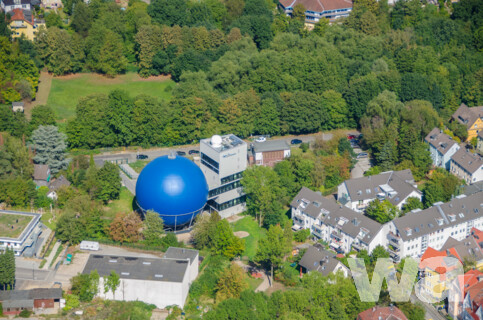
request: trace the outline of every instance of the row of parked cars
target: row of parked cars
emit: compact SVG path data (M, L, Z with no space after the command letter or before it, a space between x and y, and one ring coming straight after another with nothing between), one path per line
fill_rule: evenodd
M148 155L144 154L137 154L136 159L139 160L144 160L149 158ZM193 149L191 150L189 150L188 153L190 155L198 154L201 153L197 150ZM176 155L181 156L186 156L186 152L182 151L176 151Z

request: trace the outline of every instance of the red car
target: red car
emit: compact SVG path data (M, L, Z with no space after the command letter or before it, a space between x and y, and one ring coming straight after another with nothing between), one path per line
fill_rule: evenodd
M347 135L347 139L350 140L357 139L357 136L353 135Z

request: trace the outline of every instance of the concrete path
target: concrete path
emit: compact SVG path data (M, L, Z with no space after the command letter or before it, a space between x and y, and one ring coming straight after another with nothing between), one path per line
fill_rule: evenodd
M59 246L60 246L60 242L58 240L54 245L51 252L50 253L46 260L47 260L42 269L44 270L48 270L51 263L57 251Z
M136 187L137 178L135 179L130 179L124 172L120 170L120 174L123 186L124 185L134 196Z
M263 276L263 281L255 290L255 292L260 292L265 291L270 288L270 280L268 275L262 270L257 269L259 268L252 267L243 263L242 261L236 259L235 263L243 268L247 273L256 272L261 273Z

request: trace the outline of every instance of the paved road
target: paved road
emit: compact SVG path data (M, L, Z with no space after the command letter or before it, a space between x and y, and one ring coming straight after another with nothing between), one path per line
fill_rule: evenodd
M41 270L34 268L29 269L27 268L16 268L16 279L19 280L36 280L41 281L46 280L50 273L50 271L45 270Z
M371 167L370 160L369 158L361 158L363 159L359 159L351 172L351 179L363 177L365 171L366 171ZM358 148L355 148L354 151L356 154L362 152L362 150Z
M96 163L100 164L103 161L117 161L120 163L121 161L136 162L136 154L143 154L148 156L148 160L152 160L160 156L169 155L171 152L182 151L186 152L188 155L189 150L199 150L199 144L195 144L193 145L188 145L176 147L164 148L156 148L143 150L139 152L124 151L112 152L105 153L95 156L94 156ZM331 133L317 133L313 134L294 136L274 137L269 140L286 140L290 144L291 140L296 138L301 140L304 142L314 142L316 138L321 136L323 140L332 140L333 134ZM248 143L252 143L249 139L244 141ZM357 134L356 131L347 132L353 134L351 133Z
M426 313L425 314L425 319L440 320L446 320L446 318L441 315L432 305L421 301L414 293L410 297L411 302L414 303L418 303L422 304L425 309Z

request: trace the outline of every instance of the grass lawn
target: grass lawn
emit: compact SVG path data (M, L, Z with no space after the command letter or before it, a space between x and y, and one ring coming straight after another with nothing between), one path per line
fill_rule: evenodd
M105 209L104 218L110 219L114 219L117 213L121 212L126 213L132 212L133 210L132 204L134 196L130 193L128 189L122 186L120 193L120 199L110 202Z
M94 93L108 93L113 90L118 89L126 91L133 97L141 94L145 94L166 100L171 99L171 90L174 86L174 82L170 80L141 80L137 74L129 71L127 74L119 76L113 79L109 79L96 74L84 74L62 77L53 78L50 92L47 103L56 113L58 120L69 119L75 115L75 109L79 99Z
M130 166L138 173L140 173L145 166L150 162L147 161L137 160L137 161L133 163L129 163L129 167Z
M250 291L251 290L255 290L263 281L263 279L259 279L255 278L247 277L246 282L248 283Z
M41 218L41 222L45 225L52 230L56 229L55 228L55 221L49 221L53 216L50 210L46 210L42 215ZM59 212L58 214L60 214Z
M262 235L266 233L265 229L259 227L257 222L252 216L247 216L239 220L232 224L234 231L247 231L250 235L245 238L245 250L244 255L251 259L255 256L257 249L258 245L258 241Z
M32 216L28 216L16 214L10 214L0 213L0 234L4 237L12 238L16 238L20 236L22 232L28 224L32 219Z

